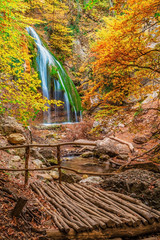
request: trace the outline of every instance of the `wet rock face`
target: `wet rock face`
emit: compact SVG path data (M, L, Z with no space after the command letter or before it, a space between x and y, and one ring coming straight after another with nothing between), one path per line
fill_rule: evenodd
M25 137L21 134L19 133L12 133L14 134L10 134L8 138L8 142L12 144L15 144L16 145L25 143L26 141Z
M133 170L128 170L124 172L111 177L104 178L104 182L100 184L102 188L106 190L110 190L118 192L129 195L132 197L138 198L144 203L156 209L160 210L160 173L155 173L145 170L135 169L131 169Z

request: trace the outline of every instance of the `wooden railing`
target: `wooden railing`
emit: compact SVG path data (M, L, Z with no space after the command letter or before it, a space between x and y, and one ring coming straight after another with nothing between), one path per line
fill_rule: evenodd
M61 146L70 145L78 146L82 145L95 146L97 145L94 143L88 143L64 142L66 143L50 144L36 144L20 145L10 146L0 147L0 150L14 149L19 148L25 148L25 165L24 169L14 169L4 168L0 168L0 171L24 171L25 173L25 180L24 182L26 186L28 184L29 176L29 172L32 171L47 171L51 170L55 168L58 168L59 174L59 183L61 183L62 177L62 172L61 170L63 169L72 171L78 174L84 174L98 176L102 176L113 175L113 173L101 173L85 172L81 172L75 169L70 168L62 166L61 163L62 163L61 160L60 148ZM29 168L30 150L30 149L34 147L51 147L49 148L56 147L57 149L57 164L53 166L44 168Z

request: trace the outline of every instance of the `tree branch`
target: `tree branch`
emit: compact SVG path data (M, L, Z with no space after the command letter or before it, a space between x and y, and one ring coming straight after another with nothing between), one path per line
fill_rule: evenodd
M147 151L140 155L131 159L125 164L120 167L117 171L118 172L122 171L125 167L126 167L133 161L151 152L158 147L160 147L160 144L158 144L156 145Z

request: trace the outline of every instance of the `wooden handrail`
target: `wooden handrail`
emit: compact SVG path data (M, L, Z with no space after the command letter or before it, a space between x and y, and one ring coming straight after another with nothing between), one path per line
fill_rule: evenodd
M26 168L25 173L25 185L28 185L28 177L29 173L28 168L29 164L30 152L30 147L28 147L30 146L26 147L25 158L25 170Z
M23 169L16 169L0 168L0 171L25 171L25 185L29 184L28 183L29 171L44 171L51 170L55 168L58 168L59 174L59 183L61 183L62 174L61 173L61 169L64 169L69 170L75 172L78 174L85 174L90 175L101 176L114 175L111 173L98 173L84 172L80 172L76 170L71 168L63 167L61 165L60 150L60 146L71 145L79 146L80 145L96 146L96 143L92 143L68 142L64 142L66 143L50 144L32 144L22 145L10 146L0 147L0 150L12 149L19 148L24 148L26 149L25 154L25 168ZM58 164L55 165L50 167L44 168L30 169L29 167L30 149L33 147L57 147L57 160Z
M61 165L60 152L60 146L57 146L57 161L59 165L58 172L59 170L59 182L61 185Z
M50 167L44 168L30 168L26 169L28 168L18 169L13 169L9 168L11 169L7 168L0 168L0 171L14 171L12 172L21 171L27 171L25 170L32 171L46 171L51 170L55 168L59 168L61 166L57 165L55 165Z
M34 147L55 147L69 145L74 145L76 146L79 145L77 146L81 145L96 146L96 143L84 143L68 142L64 142L66 143L52 144L32 144L22 145L10 146L0 147L0 150L11 149L20 148L22 148L31 147L29 148Z

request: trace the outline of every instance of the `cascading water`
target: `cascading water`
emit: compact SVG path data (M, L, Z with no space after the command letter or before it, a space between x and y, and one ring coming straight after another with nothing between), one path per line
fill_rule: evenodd
M43 96L50 100L52 96L56 100L60 100L64 102L63 109L55 106L53 110L50 106L47 112L44 113L44 123L48 124L62 122L77 122L81 120L81 103L80 98L76 89L72 81L69 77L60 63L43 45L37 33L32 27L28 27L27 30L29 34L33 37L37 47L37 61L38 69L42 85ZM57 79L51 75L52 67L58 78Z

